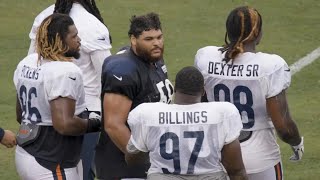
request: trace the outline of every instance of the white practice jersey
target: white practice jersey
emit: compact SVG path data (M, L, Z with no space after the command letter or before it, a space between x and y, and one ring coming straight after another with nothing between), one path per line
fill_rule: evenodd
M144 103L138 106L129 113L128 121L131 131L131 136L127 148L128 152L134 153L138 151L149 152L151 166L147 174L158 173L190 174L198 175L223 171L223 167L221 163L221 151L224 145L231 143L238 138L242 125L239 113L235 106L227 102L212 102L208 103L200 103L189 105L184 105L157 103Z
M52 126L52 117L49 102L59 97L66 97L76 101L75 115L79 114L85 110L85 98L81 71L74 63L68 62L51 61L41 60L41 65L38 59L38 54L34 53L27 56L18 64L14 74L14 82L22 111L22 121L27 120L38 123L39 125Z
M274 127L267 112L266 105L266 99L277 95L290 86L291 78L290 70L286 62L278 55L262 53L261 52L255 53L247 52L239 55L233 62L230 61L227 65L223 60L225 54L218 50L221 47L209 46L203 48L198 51L195 57L195 66L200 70L204 77L205 83L205 88L207 95L208 101L227 101L233 103L238 109L241 115L244 128L244 130L250 131Z
M100 99L101 85L101 70L103 61L110 53L110 49L112 48L109 37L109 32L106 26L102 23L94 16L84 9L84 7L77 3L73 3L72 9L69 14L73 20L78 31L78 35L81 39L80 58L74 61L75 64L79 66L83 73L83 80L86 98L87 108L91 111L101 111L101 103ZM31 40L35 40L36 36L37 30L43 20L54 12L54 5L51 5L46 9L39 14L35 19L34 23L30 32L29 36ZM101 57L98 59L93 59L101 61L99 67L95 67L92 59L93 53L97 51L107 51L101 55L106 55L106 57Z

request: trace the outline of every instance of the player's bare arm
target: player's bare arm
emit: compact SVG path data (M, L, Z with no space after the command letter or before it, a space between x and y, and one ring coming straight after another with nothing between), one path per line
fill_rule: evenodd
M75 113L76 101L72 99L63 97L60 97L51 101L50 100L50 104L52 119L53 126L56 131L63 135L81 135L85 133L86 133L88 121L84 119L74 116Z
M22 111L18 97L18 96L17 94L16 103L16 119L19 124L21 123L22 117Z
M287 102L285 90L282 91L282 92L275 96L267 99L266 103L268 112L271 118L277 132L280 138L285 142L293 146L299 145L301 141L301 138L297 127L295 122L292 119L289 110Z
M137 164L144 164L149 161L149 154L145 152L141 152L140 150L140 152L133 154L129 153L128 152L125 156L126 163L130 166L133 166Z
M230 179L231 180L246 180L248 179L245 168L243 163L240 145L240 143L238 139L237 139L229 144L225 145L224 146L222 150L222 163L224 166L227 172Z
M104 129L108 134L117 147L124 153L126 154L127 150L126 151L126 147L130 137L130 131L126 124L129 112L131 108L132 102L128 97L123 95L112 93L106 93L103 100L104 114Z

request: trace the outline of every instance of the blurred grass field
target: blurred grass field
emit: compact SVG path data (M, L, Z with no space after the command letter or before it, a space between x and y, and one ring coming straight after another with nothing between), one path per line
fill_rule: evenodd
M138 0L134 1L126 0L116 0L112 1L96 0L102 15L113 37L113 47L112 52L114 53L121 47L129 43L127 34L130 17L135 14L141 14L152 11L159 13L161 18L165 40L165 56L170 78L173 81L177 71L188 65L192 65L195 53L201 47L209 45L222 45L224 41L225 27L225 20L230 10L239 5L249 5L258 9L263 18L263 31L264 35L261 44L257 49L260 51L278 54L284 58L290 65L313 50L320 46L320 17L319 13L320 5L320 0L250 0L246 1L240 0L227 0L223 1L211 0ZM320 135L320 62L318 58L316 61L293 76L291 88L287 92L292 115L298 124L301 133L305 138L305 154L302 161L298 163L291 163L287 160L291 155L291 150L289 146L279 141L281 148L285 179L290 180L308 180L319 179L320 175ZM18 62L26 56L29 45L29 40L28 36L34 17L43 9L54 2L54 0L12 0L8 1L0 0L0 127L16 131L18 127L15 117L15 92L12 80L14 71ZM14 157L14 149L10 149L0 146L0 180L14 180L18 178L15 168Z

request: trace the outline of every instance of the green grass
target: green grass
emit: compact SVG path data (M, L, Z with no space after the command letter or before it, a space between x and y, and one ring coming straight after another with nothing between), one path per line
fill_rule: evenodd
M230 10L238 5L249 5L257 8L262 15L264 36L258 50L261 51L279 54L291 64L319 46L320 38L319 34L320 24L320 18L319 14L320 0L245 0L227 0L223 1L211 0L203 0L199 1L193 0L140 0L134 1L126 0L110 1L96 0L113 38L113 53L123 46L129 43L127 34L130 17L135 14L139 15L151 11L159 13L162 21L163 30L165 37L165 58L169 72L170 79L173 79L178 70L187 65L192 65L195 53L201 47L209 45L222 45L224 41L225 25L225 20ZM14 70L18 62L26 55L29 45L28 35L34 18L41 10L51 4L54 0L9 0L11 1L0 1L0 127L17 131L18 125L15 120L15 92L12 80ZM291 88L287 91L292 115L299 126L301 133L305 138L305 154L301 163L291 163L287 160L292 154L289 146L280 142L283 158L285 179L294 180L304 180L319 179L320 171L319 158L320 145L319 141L320 99L320 78L319 74L320 64L319 59L312 64L293 76ZM14 163L14 149L7 149L0 145L0 179L14 180L18 179Z

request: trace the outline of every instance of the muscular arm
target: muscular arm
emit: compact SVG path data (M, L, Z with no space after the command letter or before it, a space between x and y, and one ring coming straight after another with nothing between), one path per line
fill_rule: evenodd
M222 163L224 166L230 178L230 180L246 180L248 179L243 162L242 157L240 145L238 138L236 140L224 146L222 150Z
M72 99L63 97L60 97L51 101L50 100L50 104L52 119L54 129L58 131L60 134L65 135L75 136L84 134L87 130L87 120L79 118L75 116L74 115L75 111L75 107L76 101Z
M18 94L17 96L16 101L16 119L19 124L21 124L22 116L22 112L20 103L18 98Z
M104 96L103 102L104 118L104 129L108 134L117 147L124 153L126 154L126 147L130 137L130 131L126 124L129 112L131 108L132 102L129 98L123 95L112 93L106 93Z
M266 103L268 112L271 118L277 132L280 138L285 142L293 146L297 145L301 142L301 138L297 127L295 123L291 118L287 102L285 90L284 89L281 93L276 96L267 99Z

